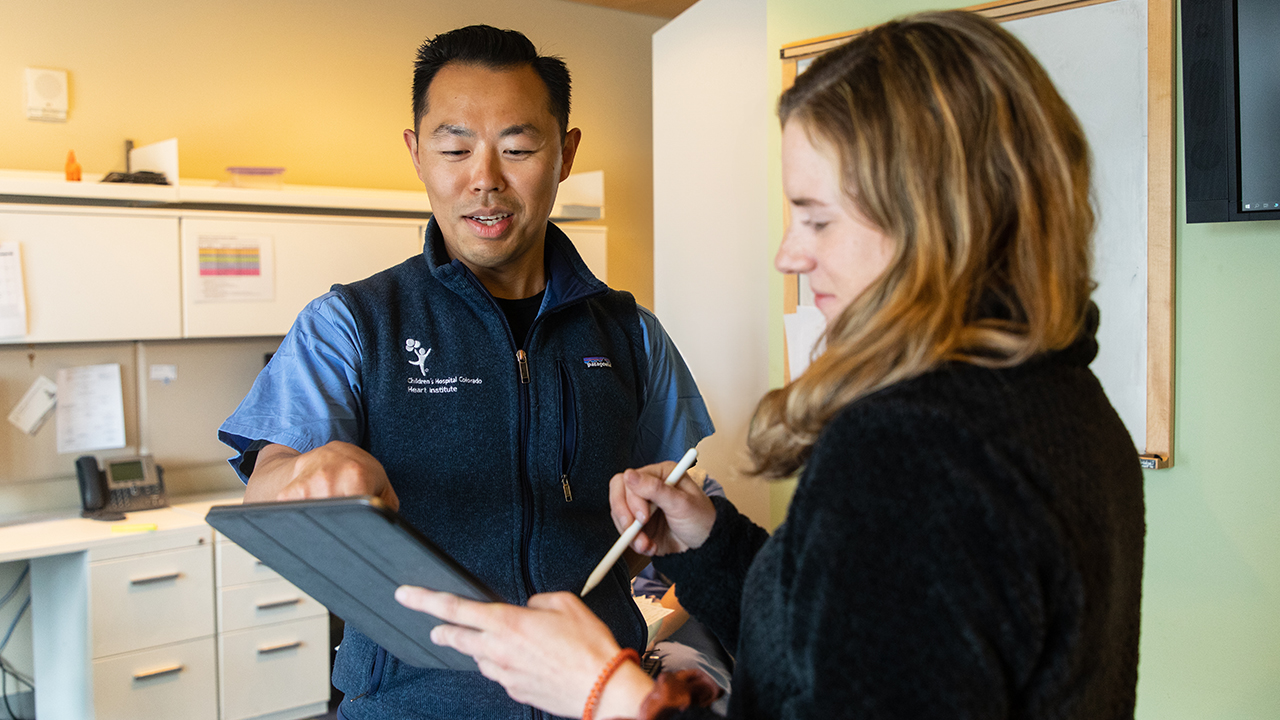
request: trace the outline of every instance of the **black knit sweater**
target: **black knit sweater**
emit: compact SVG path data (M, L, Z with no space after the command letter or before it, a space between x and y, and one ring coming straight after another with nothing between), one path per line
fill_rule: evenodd
M720 498L712 536L700 549L656 560L658 569L675 580L682 605L715 631L737 658L729 716L748 718L1062 718L1098 720L1133 717L1137 670L1144 517L1142 477L1133 443L1088 367L1097 350L1091 329L1070 348L1002 371L955 363L859 400L842 411L824 430L801 476L786 519L771 538ZM707 710L692 709L679 717L712 717Z

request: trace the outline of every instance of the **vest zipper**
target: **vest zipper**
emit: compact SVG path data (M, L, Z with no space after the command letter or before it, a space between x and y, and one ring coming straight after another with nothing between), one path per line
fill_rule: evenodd
M529 556L534 522L534 495L527 460L529 441L529 393L530 373L527 353L522 349L517 349L516 356L520 376L519 393L519 458L518 462L522 502L522 524L521 569L527 595L532 596L536 592L531 573Z
M519 349L516 353L516 357L519 369L520 379L521 383L527 385L530 381L530 375L528 365L527 355L523 349Z

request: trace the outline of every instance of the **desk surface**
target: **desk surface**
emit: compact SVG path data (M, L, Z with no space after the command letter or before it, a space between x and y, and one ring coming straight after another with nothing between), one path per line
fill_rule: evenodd
M22 560L110 547L111 545L128 543L147 533L162 533L204 525L204 516L211 505L241 502L241 495L236 493L176 498L170 507L153 510L127 513L124 521L107 522L77 517L55 519L0 527L0 562ZM155 530L139 530L128 526L146 526L155 525Z

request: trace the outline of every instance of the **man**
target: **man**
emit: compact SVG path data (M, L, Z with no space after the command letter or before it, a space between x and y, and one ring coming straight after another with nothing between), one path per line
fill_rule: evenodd
M230 461L247 481L247 502L359 494L378 496L506 599L522 604L538 591L577 590L617 536L608 509L608 478L625 467L675 458L714 430L686 366L652 314L591 276L567 238L548 219L559 183L569 175L581 133L568 127L569 73L560 59L540 56L523 34L475 25L438 36L420 47L414 77L414 127L403 136L433 209L423 254L360 282L335 288L306 307L249 394L218 434L241 454ZM349 627L335 661L333 683L344 695L341 718L528 718L541 714L511 701L501 687L476 673L424 670L403 664ZM643 650L646 628L631 599L628 574L621 565L585 599L623 644Z

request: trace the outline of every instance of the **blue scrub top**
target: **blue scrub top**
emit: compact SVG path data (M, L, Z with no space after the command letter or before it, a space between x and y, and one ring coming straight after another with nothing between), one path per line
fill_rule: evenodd
M300 313L283 342L240 405L218 430L218 437L238 453L228 460L244 482L248 479L241 467L253 441L268 441L305 453L334 440L359 444L362 433L361 345L353 314L339 295L331 291L310 302ZM636 467L666 460L676 460L715 429L693 377L669 336L649 309L638 307L649 370L631 463Z

